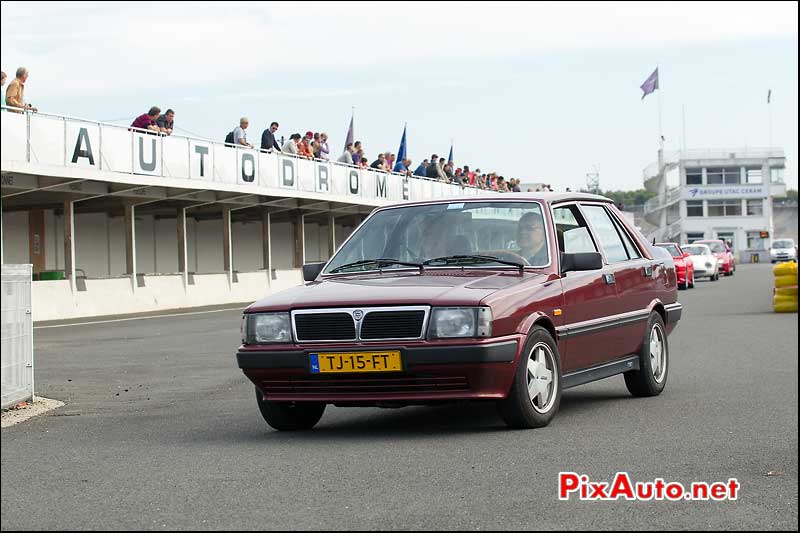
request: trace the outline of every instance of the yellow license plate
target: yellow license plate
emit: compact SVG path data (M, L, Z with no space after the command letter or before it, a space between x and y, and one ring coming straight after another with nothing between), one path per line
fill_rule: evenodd
M309 356L311 373L344 373L367 372L396 372L402 370L400 351L385 351L383 352L359 352L337 353L310 353Z

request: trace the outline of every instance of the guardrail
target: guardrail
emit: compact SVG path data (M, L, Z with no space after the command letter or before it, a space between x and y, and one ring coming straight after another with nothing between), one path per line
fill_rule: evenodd
M101 171L179 179L188 179L203 182L274 188L332 194L347 198L360 197L369 200L414 200L450 196L475 196L492 194L496 191L403 174L367 168L322 159L311 160L299 155L233 145L198 137L188 137L175 134L167 136L146 130L44 112L13 112L16 108L2 112L2 159L63 168L89 168Z

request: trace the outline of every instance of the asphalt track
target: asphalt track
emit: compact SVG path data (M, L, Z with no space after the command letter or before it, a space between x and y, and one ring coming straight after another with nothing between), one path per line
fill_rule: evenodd
M490 405L415 407L396 410L330 408L312 432L282 433L267 428L255 405L253 388L236 367L234 353L239 341L239 312L231 311L35 330L37 393L66 402L66 407L2 431L2 529L661 529L792 529L798 528L798 316L772 314L770 265L742 265L733 278L697 283L697 289L680 292L684 316L670 340L671 357L668 384L662 396L640 400L629 396L620 376L565 392L559 414L548 428L528 431L507 430ZM736 477L742 487L737 502L612 502L558 501L557 473L567 470L589 475L594 481L610 481L617 471L627 471L635 481L724 481Z

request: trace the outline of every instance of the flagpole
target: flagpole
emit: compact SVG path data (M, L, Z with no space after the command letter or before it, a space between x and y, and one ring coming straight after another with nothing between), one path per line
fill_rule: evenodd
M682 107L682 148L683 152L686 152L686 121L685 108L685 104L683 104Z
M768 94L768 110L769 132L769 151L772 152L773 142L773 126L772 122L771 101L771 88Z
M662 127L662 112L661 91L662 91L661 84L661 77L660 66L661 65L657 64L658 78L658 85L657 89L658 95L658 112L659 134L659 144L661 149L663 150L664 144L663 132Z

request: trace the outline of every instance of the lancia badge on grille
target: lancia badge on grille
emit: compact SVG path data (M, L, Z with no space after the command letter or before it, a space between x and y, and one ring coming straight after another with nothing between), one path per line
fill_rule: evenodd
M353 313L353 316L356 321L358 321L362 319L363 317L363 311L359 310L355 310Z

